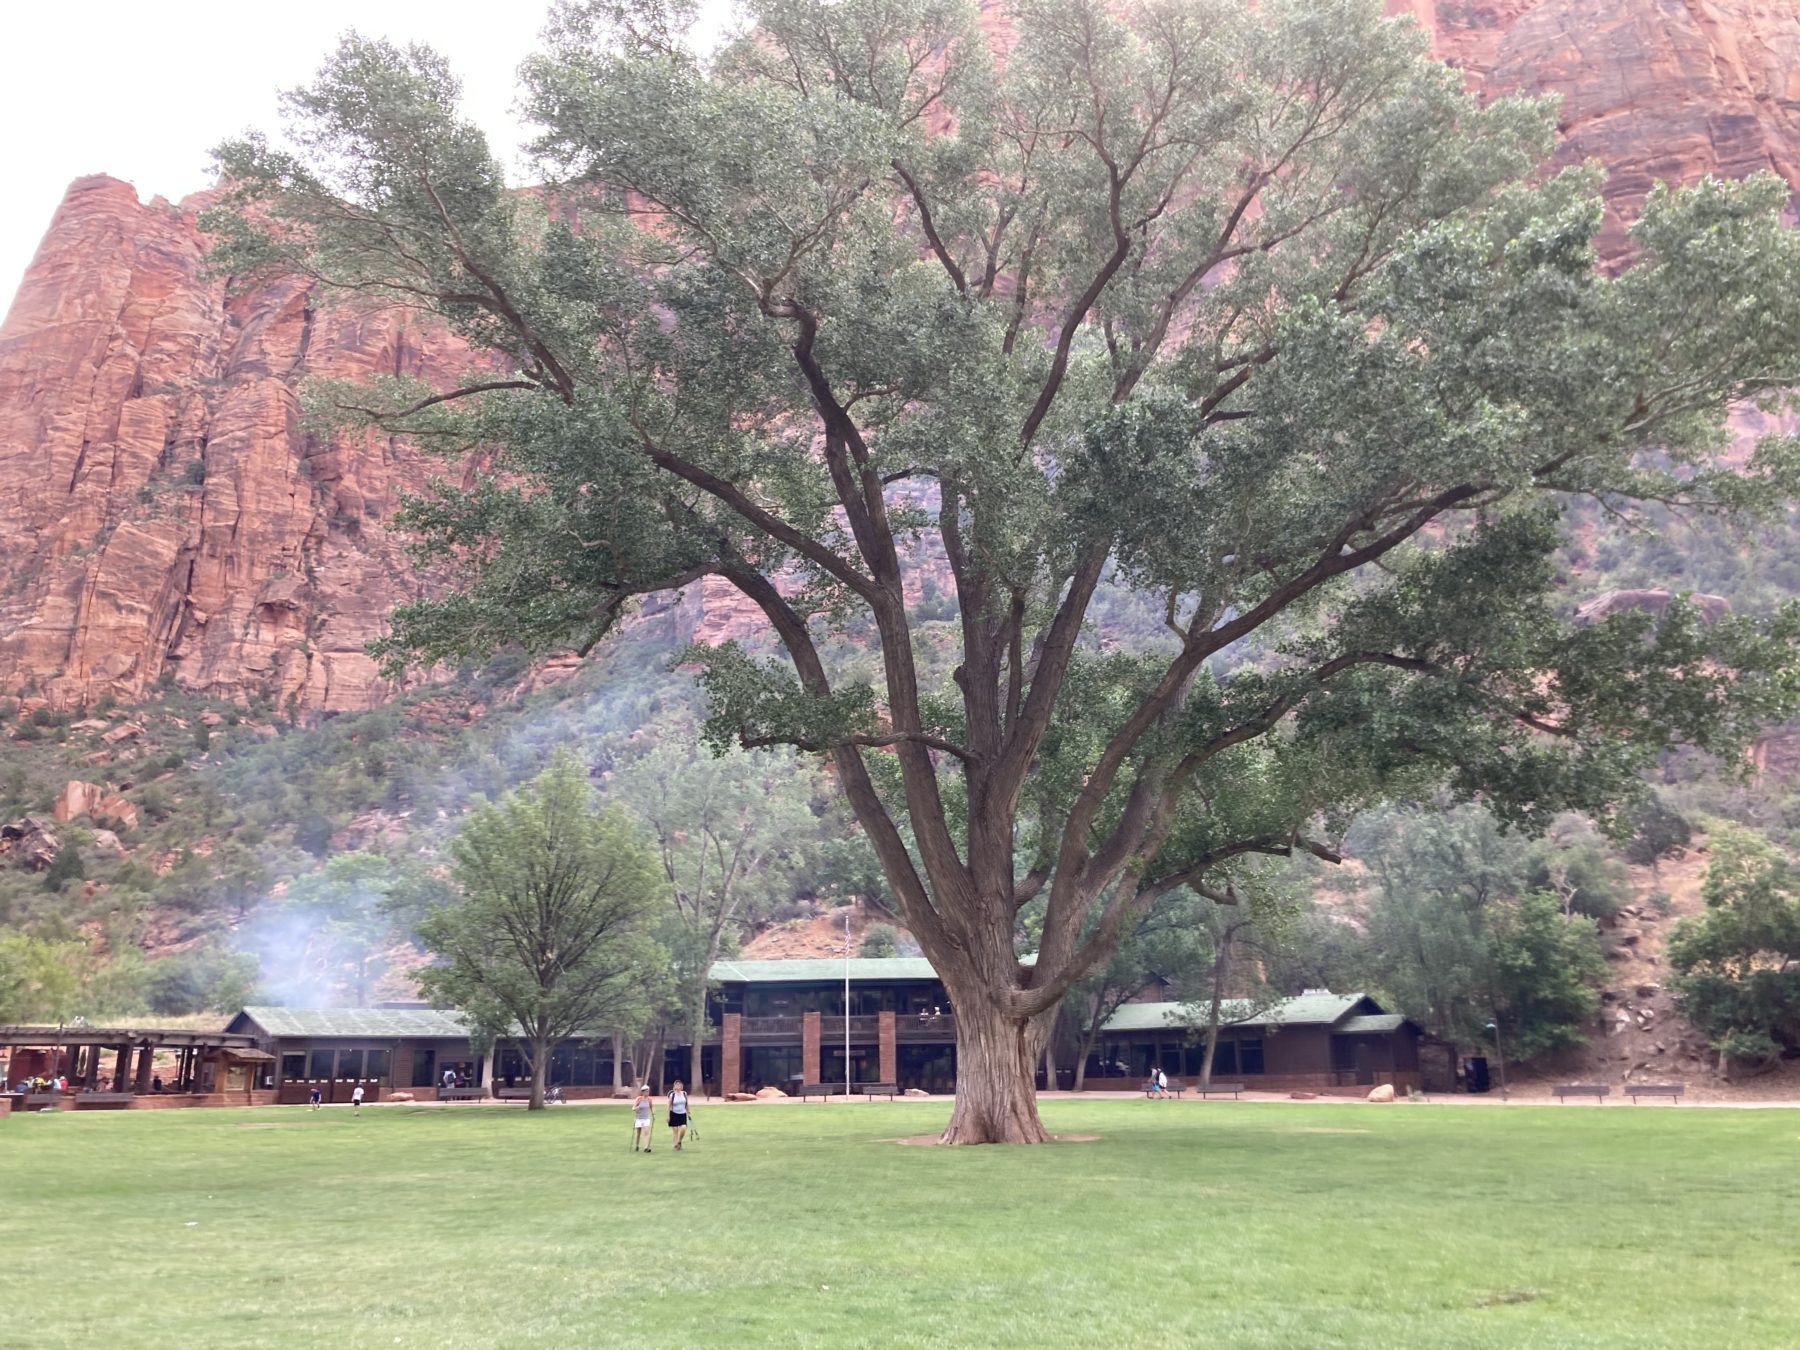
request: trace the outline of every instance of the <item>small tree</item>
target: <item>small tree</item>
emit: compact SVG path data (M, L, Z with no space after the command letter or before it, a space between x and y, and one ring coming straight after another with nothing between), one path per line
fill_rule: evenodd
M677 739L654 749L617 775L615 793L632 807L649 828L678 919L689 939L673 945L690 1035L690 1081L699 1085L711 968L744 927L779 896L791 895L796 870L816 829L808 804L811 778L791 752L751 754L739 751L713 757L691 742Z
M442 962L423 973L419 984L436 1005L462 1008L480 1042L517 1033L527 1048L532 1071L530 1108L542 1109L550 1050L559 1042L580 1034L611 1030L642 1018L648 977L664 960L649 935L663 890L652 855L620 812L593 810L585 774L573 755L563 750L545 772L525 787L471 813L450 845L459 899L431 910L420 926L421 940Z
M1367 966L1372 982L1404 1012L1436 1035L1470 1044L1485 1043L1487 1022L1497 1022L1512 1056L1522 1061L1580 1043L1598 1002L1593 987L1605 969L1593 920L1566 912L1562 896L1528 884L1533 855L1528 842L1503 832L1496 820L1478 807L1429 814L1383 813L1360 824L1352 840L1377 883L1367 912Z
M892 958L900 955L897 929L892 924L875 924L867 928L858 950L858 956L864 958Z
M1692 831L1687 818L1665 805L1660 799L1652 797L1632 815L1633 834L1626 846L1626 856L1632 863L1649 866L1655 873L1661 859L1690 842Z
M1083 1022L1080 1028L1073 1084L1077 1092L1085 1087L1086 1066L1106 1022L1152 981L1167 980L1178 986L1199 984L1214 958L1205 914L1213 906L1183 887L1161 897L1121 944L1105 967L1074 986L1068 1006ZM1055 1088L1053 1076L1046 1085Z
M1705 912L1678 925L1667 950L1685 1015L1708 1036L1720 1056L1721 1070L1737 1059L1760 1069L1771 1065L1784 1051L1800 1047L1800 877L1791 861L1760 834L1716 823L1708 828L1712 858L1702 890Z

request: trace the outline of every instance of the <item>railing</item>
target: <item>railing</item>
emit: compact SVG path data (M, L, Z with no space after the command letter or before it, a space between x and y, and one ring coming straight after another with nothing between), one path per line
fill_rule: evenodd
M740 1021L740 1036L743 1042L799 1041L803 1034L803 1018L799 1016L746 1017ZM954 1040L956 1022L951 1014L907 1014L895 1015L897 1038L903 1040ZM879 1037L880 1015L852 1015L848 1020L850 1038L871 1041ZM841 1015L820 1017L821 1040L825 1043L841 1042L845 1034L845 1018ZM709 1028L708 1040L718 1037L717 1028Z

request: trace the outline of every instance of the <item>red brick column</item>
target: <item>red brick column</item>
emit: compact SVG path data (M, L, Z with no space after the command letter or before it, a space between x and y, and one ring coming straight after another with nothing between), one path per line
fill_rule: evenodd
M802 1075L804 1084L814 1084L819 1083L821 1034L821 1013L817 1011L808 1011L803 1014L802 1035Z
M894 1011L882 1011L878 1016L879 1060L879 1080L886 1083L897 1083L897 1019Z
M742 1092L741 1013L727 1012L723 1014L722 1024L720 1074L720 1090L722 1096Z

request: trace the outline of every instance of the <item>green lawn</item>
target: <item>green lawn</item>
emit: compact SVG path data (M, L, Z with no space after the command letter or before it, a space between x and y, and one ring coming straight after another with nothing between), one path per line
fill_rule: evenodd
M1800 1114L1651 1107L1479 1108L1118 1101L1045 1103L1049 1127L1102 1138L1035 1149L938 1149L885 1142L942 1125L941 1102L699 1108L703 1138L687 1152L632 1155L622 1108L416 1109L280 1108L13 1116L0 1122L5 1201L0 1228L0 1345L265 1345L730 1344L1397 1346L1794 1345L1800 1330Z

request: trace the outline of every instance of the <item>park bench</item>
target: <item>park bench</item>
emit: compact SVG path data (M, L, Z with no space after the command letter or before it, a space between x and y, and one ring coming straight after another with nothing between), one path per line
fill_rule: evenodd
M797 1090L796 1095L802 1099L810 1097L828 1098L837 1090L835 1085L814 1083L812 1084L802 1084Z
M38 1110L48 1108L60 1108L63 1104L72 1100L68 1095L54 1092L24 1094L19 1107L24 1110Z
M1640 1096L1659 1097L1666 1097L1677 1103L1684 1094L1686 1085L1673 1083L1651 1084L1626 1084L1623 1090L1632 1098L1634 1105Z
M896 1083L888 1082L886 1083L873 1083L857 1084L855 1090L866 1095L872 1101L877 1095L885 1095L891 1100L897 1095L898 1087Z
M486 1098L486 1089L481 1087L438 1088L437 1101L478 1101Z
M529 1101L531 1096L531 1087L501 1087L495 1091L494 1095L497 1100L504 1101Z
M1214 1082L1201 1086L1197 1086L1193 1089L1204 1098L1211 1095L1229 1093L1236 1100L1245 1089L1245 1085L1240 1082L1235 1083L1225 1082Z
M1604 1098L1610 1095L1610 1087L1598 1084L1565 1084L1555 1086L1552 1090L1555 1097L1561 1102L1569 1097L1594 1097L1600 1105L1604 1104Z
M1181 1080L1171 1079L1163 1090L1168 1096L1181 1097L1184 1093L1187 1087ZM1156 1083L1152 1080L1146 1082L1143 1086L1143 1090L1146 1096L1152 1096L1158 1091Z
M92 1092L80 1094L74 1097L74 1110L92 1109L96 1110L115 1109L128 1109L132 1104L135 1094L128 1092Z

